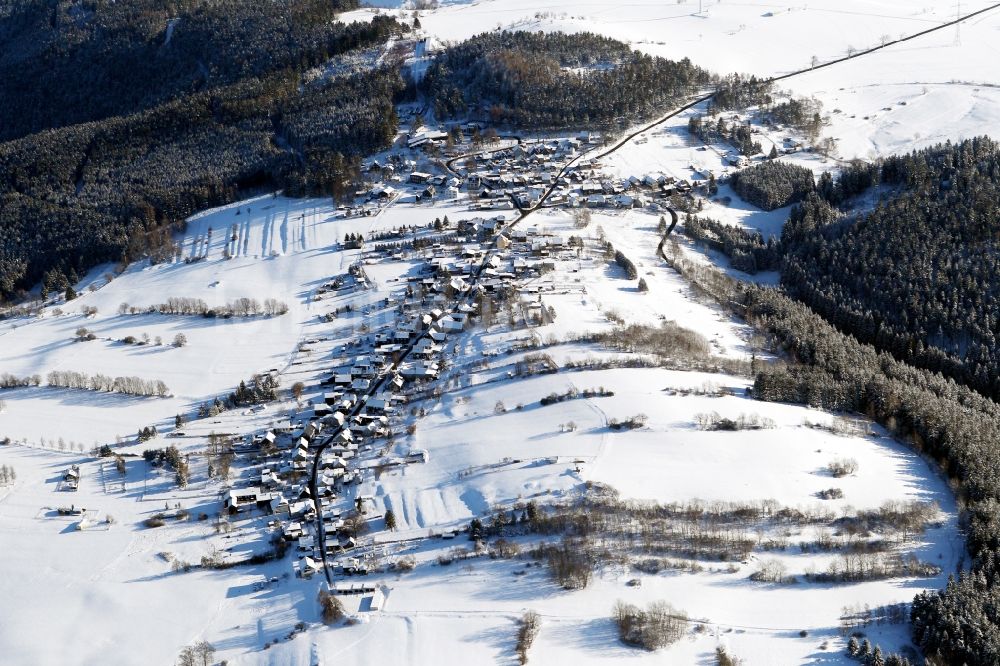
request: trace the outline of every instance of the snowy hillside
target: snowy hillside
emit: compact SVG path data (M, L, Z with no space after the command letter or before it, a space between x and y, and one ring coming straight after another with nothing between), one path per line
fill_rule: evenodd
M691 85L646 125L586 131L497 132L472 116L445 122L418 98L395 107L402 122L392 148L364 158L352 191L334 199L265 194L190 215L166 260L96 268L70 290L0 321L0 598L0 661L18 664L224 664L244 666L539 664L855 664L850 639L920 662L908 615L916 593L941 589L970 566L966 545L969 494L939 468L959 463L922 444L917 416L892 424L865 406L834 412L805 379L799 397L769 394L760 377L770 371L812 371L746 305L747 283L720 297L711 282L779 283L776 261L756 274L740 273L717 245L692 240L693 214L760 234L758 245L779 236L797 198L790 196L765 211L739 196L739 170L763 165L819 175L837 174L854 157L869 159L1000 128L1000 75L992 65L999 10L952 28L781 81L774 99L805 96L819 99L830 152L807 146L800 127L770 122L757 106L710 116L722 128L706 139L690 128L709 112L709 98ZM446 45L492 29L604 33L648 54L690 60L714 72L779 76L954 19L955 4L803 0L786 4L634 0L630 2L489 0L418 3L381 0L344 17L363 21L385 12L420 26L354 64L389 61L419 76ZM727 121L761 145L743 156L724 135ZM880 384L856 389L892 404L905 398ZM849 202L855 211L873 205L881 184ZM827 355L825 338L807 352Z
M720 74L735 72L775 77L831 60L956 19L958 7L953 3L914 3L898 0L833 2L735 3L716 0L669 2L642 0L612 6L602 2L549 2L543 7L521 0L481 0L477 2L442 3L439 9L420 12L422 29L442 40L459 41L495 28L573 32L592 31L624 41L642 52L674 59L688 58L698 65ZM839 157L868 159L978 135L1000 124L997 69L991 65L995 57L994 36L1000 24L1000 15L992 11L962 24L836 67L798 76L780 83L798 95L817 97L831 122L824 134L837 138ZM961 4L963 15L992 5L986 0ZM398 7L401 3L381 2L380 7ZM364 17L371 10L360 10L351 16Z

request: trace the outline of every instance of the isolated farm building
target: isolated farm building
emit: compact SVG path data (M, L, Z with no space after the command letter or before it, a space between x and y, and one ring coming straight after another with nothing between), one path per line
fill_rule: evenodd
M74 465L67 469L63 476L63 480L68 488L75 491L78 488L80 479L80 471L79 466Z
M416 449L407 454L406 458L407 462L422 463L427 463L429 459L429 452L425 449Z

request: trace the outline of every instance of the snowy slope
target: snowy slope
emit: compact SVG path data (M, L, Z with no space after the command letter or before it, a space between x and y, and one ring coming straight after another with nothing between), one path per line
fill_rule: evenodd
M719 74L736 72L766 76L779 76L824 61L845 57L850 49L861 50L956 19L959 7L953 2L908 2L904 0L797 0L785 3L749 2L632 0L626 3L555 0L542 6L522 0L483 0L465 3L445 3L437 10L421 12L422 30L443 40L459 41L495 28L575 32L592 31L618 39L644 52L673 59L688 57L696 64ZM837 138L840 158L869 158L922 147L949 139L953 141L1000 129L996 41L1000 15L999 9L944 30L850 61L783 81L780 87L821 100L831 123L823 134ZM960 3L964 15L992 5L986 0ZM370 9L351 14L358 19L370 15ZM400 4L384 1L383 8Z

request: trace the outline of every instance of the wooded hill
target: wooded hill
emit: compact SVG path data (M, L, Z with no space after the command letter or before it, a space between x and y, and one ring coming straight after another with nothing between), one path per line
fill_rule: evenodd
M781 283L792 296L804 302L843 331L918 366L940 372L995 399L1000 399L1000 279L1000 146L989 138L978 138L886 159L865 177L855 173L854 180L870 184L879 181L891 189L870 212L845 219L821 197L808 201L792 215L781 237L785 253Z
M338 12L358 7L358 0L213 0L128 0L0 0L0 99L4 100L0 121L0 141L47 129L133 113L183 96L289 68L302 70L371 41L363 28L335 23Z
M115 98L110 90L93 93L101 100L84 115L112 114L99 120L44 130L0 144L0 296L9 297L41 280L49 290L60 290L97 263L170 252L169 226L202 208L231 201L247 191L284 187L292 194L316 193L337 196L348 190L362 155L390 146L398 126L393 104L405 86L396 69L383 69L337 78L311 77L307 83L299 70L331 54L382 44L392 34L406 29L391 18L377 17L370 23L345 26L327 21L331 13L317 9L331 3L285 1L277 3L224 2L193 11L190 23L207 26L204 37L184 58L202 63L199 53L220 47L215 72L197 92L189 92L174 79L151 83L148 96ZM111 37L84 40L79 48L108 49L96 69L110 76L137 56L110 26ZM34 110L19 101L0 110L8 134L37 127ZM260 22L274 24L269 40L282 30L313 35L283 41L266 53L254 52L260 32L241 33ZM122 22L136 8L118 7L129 3L95 3L93 16L82 24L96 31L105 10ZM53 93L55 105L88 106L89 94L73 87ZM60 68L55 67L50 78L41 75L34 88L60 88ZM9 33L15 21L29 19L8 6L2 22ZM238 13L217 21L200 15L225 10ZM236 48L246 49L257 64L241 64ZM177 24L168 46L185 43ZM158 97L172 98L132 114L135 109ZM136 6L161 8L178 4L148 1ZM217 34L208 28L233 26ZM285 16L275 9L279 5L290 11ZM244 9L246 25L237 20ZM102 86L99 78L87 85Z
M461 116L471 112L494 123L529 129L593 128L619 122L645 119L663 111L682 96L709 82L709 75L686 59L677 62L640 54L621 42L589 33L564 33L503 32L484 33L445 51L430 67L421 85L439 118Z

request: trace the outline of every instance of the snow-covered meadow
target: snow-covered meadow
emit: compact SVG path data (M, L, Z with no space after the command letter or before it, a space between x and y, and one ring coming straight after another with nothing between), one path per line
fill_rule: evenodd
M151 425L172 426L174 414L192 414L202 402L228 393L255 373L288 369L301 341L329 332L330 325L319 318L338 305L337 298L317 298L316 288L342 274L358 259L358 250L341 249L345 235L427 224L436 217L459 212L459 206L419 207L402 203L380 211L377 215L346 217L327 201L265 196L193 215L180 242L180 259L152 266L143 261L115 276L110 265L95 270L78 285L79 298L45 308L40 317L7 320L0 327L0 372L19 376L40 375L42 387L3 391L7 407L0 415L0 432L15 440L56 449L61 439L68 449L86 448L133 436L137 429ZM55 370L162 380L170 390L170 396L144 398L44 387L46 375ZM141 314L143 310L172 298L202 299L211 309L245 298L278 300L290 308L285 315L207 318L196 315ZM380 288L365 294L376 301L407 266L399 263L395 268L374 267L374 277ZM93 333L97 339L78 342L76 331L82 327ZM140 314L120 314L122 303L140 309ZM148 335L148 344L127 344L120 341L129 335L141 342ZM185 347L172 346L178 333L187 338ZM84 308L97 308L96 315L84 315ZM346 341L352 331L339 327Z
M388 594L382 611L356 613L361 623L329 630L317 622L316 581L287 577L289 561L222 571L173 572L173 561L192 562L226 549L236 558L261 548L268 531L252 520L224 533L214 528L221 486L196 472L196 481L183 491L138 459L130 459L123 489L113 463L17 446L0 447L0 462L18 470L17 483L0 491L0 519L5 565L25 574L0 583L3 594L25 609L0 631L0 643L21 662L83 663L114 645L112 663L130 663L136 653L161 663L171 661L182 646L207 639L230 664L389 663L432 663L443 654L495 664L511 659L517 619L529 608L541 614L542 628L531 656L540 663L604 663L625 658L651 663L699 663L723 645L748 663L842 662L843 636L837 631L844 609L907 602L917 589L941 587L963 553L954 499L927 463L867 424L840 436L813 425L832 425L836 416L802 407L758 402L745 398L746 376L655 368L572 369L528 377L514 377L516 364L540 352L557 365L623 355L576 340L582 334L613 330L615 320L654 326L667 319L699 332L718 358L745 361L751 356L750 331L698 295L655 255L657 215L638 211L597 213L587 229L577 229L570 214L555 210L535 213L529 223L543 233L604 237L632 258L650 290L640 293L617 266L592 256L560 257L556 270L521 285L555 313L554 322L525 329L500 323L449 339L446 353L454 370L444 377L442 399L414 402L402 417L416 429L397 437L389 456L426 449L427 464L382 468L376 458L355 495L374 498L371 540L388 561L412 553L418 562L414 572L370 575ZM463 534L450 541L424 538L463 527L497 507L535 499L540 504L566 501L595 485L613 487L624 498L661 502L773 500L777 506L848 514L894 501L934 502L941 509L932 526L907 544L907 551L942 569L938 576L852 583L779 585L748 581L763 559L779 559L795 577L826 569L832 554L798 552L794 544L816 538L811 528L793 528L786 536L790 549L740 562L703 562L700 570L641 574L618 565L600 567L587 590L566 592L528 560L471 559L441 566L437 558L469 545ZM83 299L102 297L100 312L125 295L101 293L172 271L207 271L190 284L232 283L229 271L275 270L256 278L257 289L304 294L341 271L341 253L324 250L355 221L334 221L325 240L309 241L309 225L292 237L308 239L297 256L216 258L184 266L134 267ZM340 301L311 302L304 295L284 318L299 317L300 329L273 333L280 341L228 377L205 376L205 394L256 369L281 368L286 382L302 378L312 387L332 354L365 319L364 307L344 322L312 324L316 309L326 313ZM619 644L609 614L616 599L640 604L663 599L689 614L692 627L678 644L656 654L636 651ZM198 455L209 432L254 433L296 405L285 400L258 414L230 412L186 424L184 437L153 442ZM307 213L315 203L255 200L193 221L183 245L271 203ZM700 413L733 418L750 413L774 422L774 428L747 432L708 432L697 428ZM411 270L412 261L386 261L365 266L378 289L354 296L359 306L392 291L395 278ZM381 213L388 227L420 221L430 210L400 204ZM889 650L906 645L905 625L888 625L865 630ZM541 406L546 395L600 387L615 394ZM70 503L86 508L90 525L81 531L53 509ZM76 494L58 491L62 472L80 461L83 480ZM159 512L171 515L178 503L191 515L154 530L141 522ZM858 470L845 478L832 479L826 465L842 457L857 460ZM642 413L649 418L640 430L615 432L607 426ZM34 628L47 621L60 628L59 641L40 641ZM397 516L398 531L385 532L378 517L387 508ZM835 485L845 493L842 499L820 500L816 494ZM263 242L266 232L250 224L247 247ZM546 343L539 350L508 351L527 339ZM164 357L210 343L193 337L189 348L163 350ZM40 395L38 409L58 409L51 395ZM22 328L50 326L59 318L47 316ZM312 340L307 352L289 355L301 340ZM288 275L268 265L287 260ZM453 206L432 213L460 215ZM211 343L224 355L225 339ZM52 389L18 389L44 394Z

